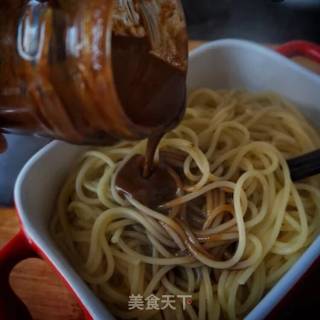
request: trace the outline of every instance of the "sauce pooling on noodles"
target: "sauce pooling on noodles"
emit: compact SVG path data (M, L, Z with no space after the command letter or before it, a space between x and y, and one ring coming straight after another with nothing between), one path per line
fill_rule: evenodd
M115 146L88 151L65 183L58 198L57 210L50 224L52 235L80 275L118 319L242 319L249 312L292 265L319 234L320 226L320 184L317 176L293 183L285 160L320 147L320 135L310 125L302 115L287 102L272 93L254 94L242 91L215 91L208 89L193 91L189 98L186 114L180 126L164 136L155 154L155 163L166 163L178 176L172 175L178 189L177 195L159 208L137 197L126 194L118 188L123 168L139 161L146 151L146 142L123 142ZM139 295L146 299L152 295L161 300L164 295L192 295L192 303L183 305L181 300L176 299L175 308L143 310L128 308L129 295ZM133 176L137 174L129 170L127 174ZM172 181L169 177L168 192ZM147 195L152 198L153 190Z
M117 176L116 183L116 188L119 193L123 193L127 197L132 197L150 208L156 208L160 205L172 200L177 194L178 190L177 181L178 178L176 173L169 167L163 163L155 164L153 169L147 178L143 176L143 167L146 159L140 155L136 155L131 158L121 170Z

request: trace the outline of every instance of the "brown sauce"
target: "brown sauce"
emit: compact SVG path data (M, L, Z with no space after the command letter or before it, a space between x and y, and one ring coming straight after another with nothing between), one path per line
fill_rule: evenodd
M112 56L113 74L119 98L127 116L136 124L146 127L160 127L159 130L167 131L178 123L183 115L185 108L186 85L185 80L185 70L181 70L177 67L166 62L150 53L151 48L147 38L139 38L124 36L116 36L114 35L112 39Z
M161 158L158 164L154 164L154 156L158 145L164 134L178 124L184 114L186 93L185 72L175 66L171 65L150 53L151 49L147 38L138 38L113 35L113 43L112 60L114 77L119 97L127 115L133 122L143 126L159 127L158 131L148 138L148 142L145 157L135 156L125 165L118 175L116 183L117 187L123 194L131 196L148 207L155 208L175 198L178 190L181 186L175 172ZM126 59L129 50L130 60ZM123 80L123 74L127 75Z
M159 135L153 136L148 139L147 147L146 151L144 164L143 169L143 176L144 178L148 178L151 174L153 170L154 164L154 157L157 147L159 144L163 135L161 134Z
M178 189L177 183L174 176L165 164L162 163L158 164L154 164L152 170L146 179L143 175L143 168L145 163L145 159L142 155L137 155L132 157L120 172L117 177L116 184L117 189L126 196L132 197L148 207L154 209L174 198L176 196Z

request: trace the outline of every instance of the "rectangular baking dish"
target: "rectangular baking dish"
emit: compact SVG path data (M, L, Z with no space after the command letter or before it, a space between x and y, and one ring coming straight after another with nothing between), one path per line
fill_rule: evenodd
M70 168L86 148L72 145L62 142L54 141L45 147L29 160L18 177L15 188L15 201L21 228L19 232L0 252L0 319L29 319L30 315L24 305L14 294L10 287L8 279L9 273L15 264L21 260L31 256L39 256L49 263L76 297L84 312L87 319L114 319L103 304L93 293L73 269L51 238L48 229L49 220L54 212L56 198L62 184ZM217 89L226 89L243 88L251 91L272 90L287 98L300 107L303 112L317 124L320 123L320 77L298 65L275 51L250 42L238 40L219 40L204 45L191 53L188 80L188 89L195 89L201 87L207 87ZM252 320L264 319L271 311L285 296L309 268L320 256L320 235L296 263L250 313L245 319ZM320 62L320 50L318 46L299 41L282 46L279 50L282 54L289 56L299 53L311 57Z

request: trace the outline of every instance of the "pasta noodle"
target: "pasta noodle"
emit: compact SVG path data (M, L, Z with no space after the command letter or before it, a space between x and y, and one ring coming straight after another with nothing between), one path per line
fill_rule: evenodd
M80 163L69 176L60 193L56 211L50 225L53 236L80 275L106 304L109 310L120 319L232 319L243 318L290 267L319 233L320 227L320 190L318 177L312 177L296 183L292 182L286 159L320 147L320 135L291 104L272 93L249 93L245 91L215 91L208 89L201 89L190 93L185 117L178 127L163 138L156 154L157 161L166 161L179 173L182 184L178 196L157 209L148 208L131 197L122 195L116 187L116 176L133 155L145 153L146 142L122 142L115 146L96 149L85 153ZM192 304L183 305L182 300L177 301L175 310L167 309L128 309L129 295L140 295L144 298L152 294L156 300L165 295L192 295Z

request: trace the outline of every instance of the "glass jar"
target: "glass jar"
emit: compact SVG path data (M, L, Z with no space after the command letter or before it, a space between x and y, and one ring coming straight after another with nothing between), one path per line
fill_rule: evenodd
M181 5L179 0L54 0L50 1L28 0L0 0L0 127L3 132L9 132L44 135L78 144L110 144L119 139L141 139L167 130L176 125L183 114L185 107L187 59L187 38L185 22Z

